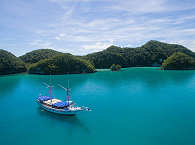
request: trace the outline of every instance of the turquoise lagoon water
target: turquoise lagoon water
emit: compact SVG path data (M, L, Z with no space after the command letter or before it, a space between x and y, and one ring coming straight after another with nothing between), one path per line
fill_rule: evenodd
M156 68L129 68L119 72L102 71L92 74L72 75L52 76L54 84L62 83L65 87L69 79L72 90L72 96L78 105L83 105L91 107L93 112L86 112L76 116L65 117L49 113L39 108L35 101L36 97L41 92L42 94L47 92L41 82L49 82L49 76L29 75L26 74L0 77L0 145L55 145L117 145L195 145L195 71L161 71ZM64 99L65 95L63 90L58 87L54 87L55 94L59 99Z

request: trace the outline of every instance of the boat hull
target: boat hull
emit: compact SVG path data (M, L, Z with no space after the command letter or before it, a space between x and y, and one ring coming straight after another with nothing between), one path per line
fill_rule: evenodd
M79 110L71 111L67 109L68 110L64 109L55 109L47 106L43 104L38 101L36 102L38 103L40 107L49 112L57 114L66 115L75 115L82 111L84 110Z

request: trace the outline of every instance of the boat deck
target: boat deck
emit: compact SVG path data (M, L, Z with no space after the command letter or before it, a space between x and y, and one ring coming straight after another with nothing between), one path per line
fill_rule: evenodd
M82 111L83 110L82 107L70 107L61 109L57 108L53 108L52 106L45 104L39 103L44 107L52 110L59 111L67 111L65 112L70 111Z

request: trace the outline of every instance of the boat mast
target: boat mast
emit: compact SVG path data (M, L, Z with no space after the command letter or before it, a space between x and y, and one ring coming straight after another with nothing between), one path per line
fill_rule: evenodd
M51 90L53 87L50 82L48 85L47 83L43 82L44 85L46 85L46 87L50 89L50 99L51 97L52 99L51 93ZM52 101L52 100L51 98L51 103Z
M50 99L51 97L51 86L49 87L50 89Z
M70 94L69 81L68 82L68 87L66 88L59 84L57 85L59 86L65 90L66 92L66 100L68 103L69 106L69 100ZM68 102L67 100L68 98Z
M67 92L68 102L68 106L69 104L69 96L70 92L69 85L69 81L68 79L68 85Z
M52 87L51 80L51 70L50 72L50 86L49 84L50 92L50 99L51 97L51 91ZM52 104L52 100L51 98L51 102Z
M51 97L51 90L53 86L52 87L51 78L52 70L55 70L55 66L53 64L49 64L48 66L50 73L50 83L48 87L50 88L50 99ZM52 98L51 101L52 103Z

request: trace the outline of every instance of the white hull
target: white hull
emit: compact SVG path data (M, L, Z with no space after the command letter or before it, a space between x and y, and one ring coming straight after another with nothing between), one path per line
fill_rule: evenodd
M84 109L80 110L74 110L74 111L67 109L57 109L47 106L43 104L38 101L36 102L38 103L40 107L49 112L56 113L56 114L69 115L75 115L82 111L84 111Z

